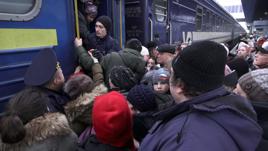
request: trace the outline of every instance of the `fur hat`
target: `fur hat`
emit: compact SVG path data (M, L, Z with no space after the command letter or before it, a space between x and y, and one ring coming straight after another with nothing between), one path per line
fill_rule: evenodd
M137 85L132 88L129 92L127 96L127 100L132 104L134 108L142 112L151 111L155 110L157 107L153 90L148 86L141 84L142 85Z
M45 84L51 80L56 72L57 60L56 54L55 53L53 49L41 49L43 50L39 51L37 55L32 59L32 63L28 68L24 76L24 83L29 86L40 86Z
M226 51L224 47L220 44L215 42L209 41L201 41L192 44L184 49L173 61L172 66L174 73L174 77L182 79L182 81L191 86L195 87L198 91L206 92L222 86L223 82L225 66L227 60Z
M257 69L259 70L255 70L244 75L238 80L238 82L243 91L247 94L248 98L253 101L267 101L268 99L268 69Z
M100 22L102 25L103 23L103 25L106 29L107 33L110 32L111 26L112 26L112 22L110 18L111 17L105 16L101 16L97 18L96 22Z
M68 80L65 84L63 90L64 88L64 92L68 94L71 99L75 99L83 93L88 92L92 92L90 91L94 88L94 84L91 78L88 76L84 74L80 74L73 76L69 79Z
M124 66L116 66L111 69L110 76L109 76L111 81L113 85L117 87L121 90L124 90L129 91L135 84L136 86L137 81L134 74L131 69L128 68Z
M95 130L97 139L102 143L111 145L117 147L132 147L133 145L132 121L132 117L131 112L128 106L127 101L123 95L115 91L113 91L108 93L101 96L96 97L93 107L92 118L93 116L93 126Z
M165 83L169 83L170 73L166 68L161 68L157 70L156 69L153 75L153 83L156 83L160 81L161 82Z
M164 45L159 45L161 46L157 47L157 51L162 53L165 52L173 54L175 53L176 46L174 45L166 44L162 44Z

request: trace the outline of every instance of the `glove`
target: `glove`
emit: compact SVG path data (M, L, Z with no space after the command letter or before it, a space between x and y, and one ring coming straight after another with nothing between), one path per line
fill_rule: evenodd
M99 50L95 49L94 50L92 53L93 57L97 58L100 63L101 61L101 60L103 56L103 55Z

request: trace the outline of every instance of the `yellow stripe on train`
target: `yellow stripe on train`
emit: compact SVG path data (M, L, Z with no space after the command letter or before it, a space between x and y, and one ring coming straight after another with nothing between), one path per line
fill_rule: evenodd
M6 28L1 28L0 31L0 50L7 50L12 49L25 48L40 47L53 46L58 45L56 29L26 29Z

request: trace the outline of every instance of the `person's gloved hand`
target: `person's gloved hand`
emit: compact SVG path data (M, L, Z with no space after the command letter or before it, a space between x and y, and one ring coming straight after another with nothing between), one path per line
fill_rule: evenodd
M92 55L96 58L97 58L99 62L100 62L103 56L103 55L99 50L95 49L92 51Z

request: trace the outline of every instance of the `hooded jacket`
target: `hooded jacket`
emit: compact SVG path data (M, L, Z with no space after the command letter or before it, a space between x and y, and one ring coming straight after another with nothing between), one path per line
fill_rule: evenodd
M26 133L26 134L25 138L21 141L15 144L6 144L0 141L0 150L3 151L48 151L52 150L63 151L75 151L78 146L78 139L76 135L71 129L65 116L65 115L58 113L48 113L43 116L38 117L34 119L25 125Z
M158 114L158 118L160 119L152 128L149 133L144 139L139 150L143 151L159 151L157 150L173 151L177 150L184 151L206 150L207 151L252 151L256 149L260 141L262 135L262 131L260 127L256 122L257 118L255 113L249 101L240 97L229 93L221 87L220 88L210 91L185 102L172 107Z

